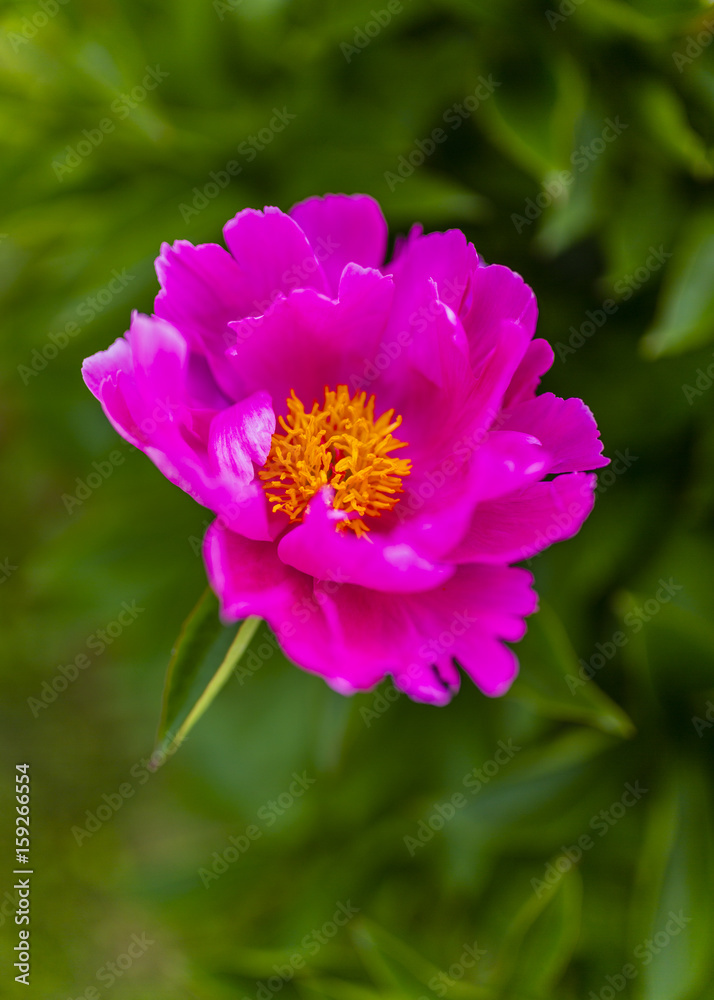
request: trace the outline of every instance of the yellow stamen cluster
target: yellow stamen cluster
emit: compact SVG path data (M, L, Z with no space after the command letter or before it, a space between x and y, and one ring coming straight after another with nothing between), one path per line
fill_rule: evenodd
M361 517L375 517L395 506L402 491L401 479L410 473L411 464L409 460L390 457L389 453L408 445L392 436L392 432L401 424L401 417L394 418L394 410L389 410L374 420L375 397L360 391L350 398L347 385L341 385L334 391L325 388L324 406L315 402L308 413L293 390L287 400L288 416L278 418L282 430L274 434L268 459L259 473L274 511L284 511L293 523L301 521L309 502L323 486L330 485L335 491L333 507ZM369 531L369 526L356 517L339 523L338 528L350 528L359 536Z

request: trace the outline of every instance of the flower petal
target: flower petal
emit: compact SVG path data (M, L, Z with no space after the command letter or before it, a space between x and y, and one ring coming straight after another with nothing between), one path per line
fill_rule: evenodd
M161 288L155 302L155 314L177 325L196 347L221 352L227 346L222 337L229 321L251 313L253 309L253 298L247 277L235 260L225 249L216 244L202 244L195 246L184 240L177 240L173 245L163 244L155 265Z
M289 565L320 580L337 579L344 583L358 584L379 591L404 593L430 589L441 584L453 574L453 566L435 563L418 555L411 546L403 542L393 542L374 531L359 538L350 530L338 530L338 524L346 520L347 515L333 507L334 490L325 487L311 502L303 522L285 534L278 545L278 553L281 559Z
M504 398L504 407L509 408L522 401L532 398L535 394L543 374L550 369L554 360L554 353L549 343L543 339L534 339L528 345L524 355L514 373Z
M127 335L132 354L134 375L139 393L147 400L160 400L170 408L184 403L189 351L186 340L172 324L158 318L134 313L132 323Z
M394 512L400 527L393 532L393 537L410 544L423 555L435 560L449 561L449 552L467 532L477 504L523 487L541 478L550 465L550 457L535 438L524 434L502 431L488 433L482 441L479 435L465 436L457 440L451 449L442 453L441 461L418 479L405 481L405 493Z
M326 294L328 287L323 270L305 234L296 222L277 208L267 206L263 213L249 208L240 212L224 226L224 237L228 247L239 266L251 291L252 300L251 315L264 314L279 295L285 295L295 288L312 288Z
M469 530L459 544L445 557L458 563L478 562L501 563L528 559L553 543L575 535L593 508L596 478L593 474L573 473L558 476L551 481L536 483L511 495L479 504L474 512Z
M255 476L253 462L263 466L268 456L276 422L269 395L264 392L257 392L217 414L210 425L208 452L214 460L224 483L230 487L234 481L242 486L251 482Z
M387 239L387 226L378 203L368 195L353 195L329 194L323 197L313 197L294 205L289 214L302 229L321 263L331 291L336 295L342 272L347 263L355 263L366 268L378 268L383 263Z
M219 522L214 522L209 528L204 539L203 553L210 585L219 598L222 616L227 620L238 620L255 614L266 619L276 631L290 616L290 610L296 602L312 595L311 579L287 566L278 559L274 545L269 542L248 539L221 526Z
M592 411L578 398L563 399L551 393L545 393L517 405L509 411L509 415L503 426L509 430L532 434L539 439L553 458L551 467L545 471L555 473L584 471L606 466L610 461L602 455L603 446Z
M133 379L133 361L129 344L125 337L119 337L107 350L98 352L84 360L82 367L82 373L85 383L93 394L100 402L105 414L116 431L134 446L142 448L142 441L140 434L122 391L122 383L126 378Z
M314 400L323 400L325 386L332 388L344 383L352 388L359 373L363 371L366 359L375 353L388 318L393 291L392 279L374 270L366 270L349 264L343 273L337 301L330 299L312 289L300 289L277 300L264 316L230 324L236 335L236 346L228 351L228 360L252 391L263 389L271 395L277 414L285 413L285 403L292 389L308 408Z
M396 318L401 327L412 331L420 326L420 320L423 316L411 301L414 289L429 281L435 284L439 301L460 316L473 271L482 265L473 246L459 230L450 230L443 233L432 233L422 237L417 231L400 245L399 251L388 270L395 276L395 281L403 296L398 302L399 310Z
M379 595L365 588L333 585L331 593L321 592L322 584L315 585L332 635L332 647L325 654L344 664L371 664L394 676L395 685L417 699L439 704L446 703L457 686L447 664L454 655L487 694L502 694L515 676L517 661L511 652L503 650L500 639L518 640L526 629L522 618L535 610L537 599L531 588L532 578L526 571L507 567L465 566L441 587L424 593Z
M535 329L537 317L537 305L533 292L518 274L503 266L494 264L480 267L472 272L467 302L459 313L469 342L471 361L474 371L479 372L486 362L491 352L496 348L498 335L503 326L515 324L523 329L526 343L532 339Z

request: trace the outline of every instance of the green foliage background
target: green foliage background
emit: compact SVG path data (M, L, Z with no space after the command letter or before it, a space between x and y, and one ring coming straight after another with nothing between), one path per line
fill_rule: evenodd
M499 1000L606 1000L626 964L636 969L622 995L649 1000L710 1000L714 997L712 787L714 661L714 442L712 374L714 319L714 64L710 7L685 0L591 0L545 4L515 0L410 0L363 50L344 54L383 1L71 0L43 20L38 1L4 5L0 43L2 390L0 396L2 613L0 994L58 1000L111 993L113 1000L255 998L293 953L307 960L290 981L272 979L274 995L353 1000L448 997ZM427 229L463 228L486 259L516 268L537 291L540 334L562 348L544 388L586 399L598 417L609 456L625 455L630 465L616 477L603 473L595 511L579 535L531 562L544 606L519 649L521 676L508 697L490 702L469 683L446 709L339 696L277 655L252 676L235 676L179 752L146 781L167 659L182 620L204 588L204 571L192 545L210 517L116 436L80 380L80 360L122 335L133 307L149 311L157 287L152 264L162 240L217 241L222 223L244 206L281 205L327 191L366 191L381 200L394 236L419 219ZM33 783L33 986L12 982L12 830L13 765L29 761ZM385 177L489 74L496 90L410 177L389 184ZM409 851L405 842L508 740L521 749L428 842ZM198 872L257 821L263 835L205 889ZM123 458L106 481L68 515L63 499L117 448ZM59 177L54 166L109 114L116 127L77 167ZM300 943L349 900L360 913L313 956ZM96 973L124 952L134 932L156 942L110 988ZM92 663L50 705L30 710L58 670L84 651ZM79 845L72 832L125 782L132 792L108 822ZM297 116L250 163L237 147L268 124L277 106ZM187 221L180 211L233 158L243 172ZM317 779L271 826L255 818L289 786L295 771ZM116 618L125 600L145 609L100 655L86 641ZM158 65L167 78L122 119L110 107ZM619 801L627 781L648 792L601 835L592 821ZM580 861L543 890L547 868L586 833L592 842ZM593 150L608 118L627 125L582 171L571 159L581 145ZM70 320L80 329L42 370L26 374L33 359ZM107 287L114 269L132 278L88 320L88 299ZM618 308L591 336L579 328L610 297ZM563 169L575 175L552 199L542 194ZM691 919L674 937L664 932L671 910ZM574 686L580 660L598 666L593 680ZM667 603L654 604L662 579L681 587ZM534 221L514 221L539 199L551 202ZM468 970L460 959L476 943L486 953ZM627 639L611 658L600 653L617 631ZM672 256L655 271L645 261L659 247Z

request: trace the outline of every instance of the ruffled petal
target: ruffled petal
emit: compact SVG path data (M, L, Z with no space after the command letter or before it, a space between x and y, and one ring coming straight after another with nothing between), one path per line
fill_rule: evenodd
M366 359L374 354L382 336L389 312L393 291L392 279L374 270L365 270L356 265L348 265L343 273L337 300L332 300L311 289L301 289L277 300L264 316L231 324L236 336L236 346L229 351L228 360L252 391L265 390L271 395L277 414L285 413L285 403L292 389L308 408L314 400L323 400L325 386L333 388L342 383L354 388L357 373L363 370Z
M450 230L443 233L432 233L422 237L416 230L401 244L393 262L387 270L394 275L396 284L402 293L396 318L400 328L414 332L419 326L424 314L420 312L419 305L410 301L414 290L427 282L434 282L439 300L460 316L464 313L464 306L470 283L472 272L482 265L474 247L459 230Z
M338 582L322 581L319 592L311 577L292 568L278 558L275 545L250 540L214 524L207 531L203 551L210 585L219 598L223 618L228 621L239 620L250 615L259 615L269 623L286 655L302 668L319 674L339 692L348 693L374 686L385 674L381 666L372 661L342 660L334 655L335 641L333 627L325 613L325 606L342 585Z
M551 481L536 483L511 495L479 504L474 512L469 530L458 545L444 558L459 563L477 562L488 563L501 563L525 560L554 543L575 535L593 508L596 478L593 474L573 473L558 476Z
M179 240L172 245L164 243L155 265L161 289L155 301L155 314L168 320L181 329L194 347L220 353L229 345L225 335L228 322L253 312L253 298L247 277L235 260L225 249L216 244L192 245L189 241Z
M219 474L226 485L245 486L254 479L253 462L263 466L269 454L276 421L269 395L264 392L257 392L249 397L217 414L211 422L208 446L209 454L215 461Z
M348 519L347 515L333 507L334 490L328 487L323 489L311 502L303 522L285 534L278 545L278 553L281 559L289 565L319 580L334 579L337 570L341 582L361 585L379 591L405 593L430 589L443 583L453 574L453 566L433 562L421 556L407 543L391 541L375 531L358 538L351 530L339 530L338 525Z
M261 315L267 311L276 298L298 288L311 288L326 294L329 290L323 269L305 234L294 220L276 208L267 206L263 212L246 208L226 224L223 231L227 246L241 269L251 293L252 301L250 315Z
M292 608L300 601L312 595L312 580L278 560L273 543L248 539L221 526L219 522L214 522L209 528L204 539L203 553L210 585L219 598L222 617L232 622L253 614L265 618L276 630L290 618Z
M116 431L129 442L138 448L142 448L142 441L134 420L123 393L121 384L125 379L133 380L133 361L130 347L125 337L119 337L107 350L101 351L85 359L82 366L82 373L85 383L93 394L100 402L105 414Z
M524 617L536 610L537 598L531 587L532 577L525 571L507 567L465 566L441 587L419 594L380 594L347 584L333 587L332 593L321 595L323 609L331 631L332 647L325 655L345 664L373 664L375 674L382 670L393 675L396 686L408 692L411 698L444 705L458 686L450 662L453 656L470 673L484 692L490 695L502 694L512 681L517 668L515 656L501 647L501 640L517 641L525 631ZM321 584L316 584L316 594L320 594Z
M526 344L532 339L537 321L537 304L533 292L518 274L503 266L494 264L480 267L472 272L467 301L459 314L469 342L471 362L475 372L480 372L492 351L496 349L501 328L515 324L523 330Z
M383 263L387 240L387 225L378 203L368 195L353 195L329 194L323 197L310 198L293 206L289 214L305 233L322 267L332 294L337 293L343 268L350 263L355 263L365 268L378 268Z
M544 393L513 408L503 426L511 430L529 433L539 438L552 457L552 465L547 471L553 473L585 471L605 466L610 462L602 453L603 446L592 411L578 398L563 399L550 393Z
M511 407L534 396L543 375L552 366L554 359L554 353L549 343L542 339L535 339L529 343L522 359L516 369L505 394L503 404L506 409Z
M516 658L500 644L502 639L513 641L521 637L525 629L523 618L535 609L537 600L531 588L531 575L523 570L485 566L460 567L458 574L436 590L419 594L383 594L338 580L316 581L279 561L273 545L250 541L214 525L209 528L203 548L210 582L219 597L223 616L230 621L257 614L267 619L287 655L298 665L321 676L343 695L370 688L391 672L396 686L417 700L444 705L458 687L458 675L451 660L454 656L487 694L502 694L515 675Z
M477 504L497 496L512 492L540 479L550 466L550 457L537 439L528 435L504 431L495 431L483 436L464 436L442 455L441 462L426 473L417 484L406 480L404 496L393 512L400 527L393 532L393 537L410 544L423 555L448 562L450 550L457 545L468 529Z
M170 408L184 404L189 351L186 340L173 325L160 319L135 313L127 336L133 360L133 369L138 391L146 400L161 400Z

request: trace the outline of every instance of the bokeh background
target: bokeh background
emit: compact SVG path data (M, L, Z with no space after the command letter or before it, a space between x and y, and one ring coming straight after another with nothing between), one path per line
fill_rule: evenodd
M712 1000L713 918L712 749L714 745L714 390L714 8L684 0L499 0L342 0L340 4L314 0L21 0L2 7L0 38L2 380L0 422L2 458L0 790L0 996L126 1000L265 1000L273 996L355 1000L417 998ZM382 203L393 237L418 220L428 229L463 228L485 259L517 269L538 293L541 332L557 349L544 389L585 398L597 416L613 467L602 472L595 511L578 536L531 561L543 605L519 649L521 676L507 697L490 702L469 683L447 709L420 706L382 691L345 700L276 655L254 672L235 676L181 749L150 777L144 766L154 741L166 664L179 627L206 584L196 545L210 516L116 436L80 379L80 360L124 333L132 307L149 312L157 286L152 264L162 240L218 241L223 222L245 206L281 206L324 191L368 192ZM33 786L33 985L13 983L13 766L30 762ZM448 136L419 166L419 148L437 127ZM245 851L224 853L251 827L261 832ZM330 923L340 904L355 911L342 928ZM486 778L475 794L463 779L476 769ZM103 805L110 818L77 837ZM288 121L279 133L269 126L277 108ZM242 171L218 185L229 160Z

